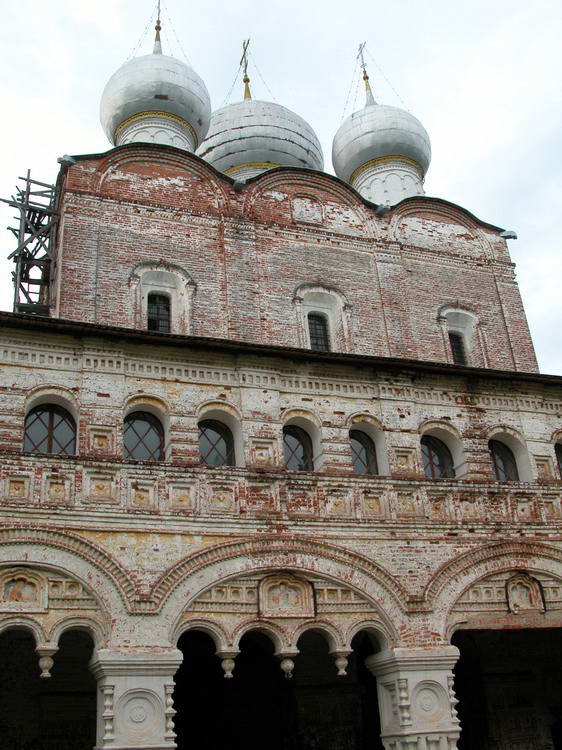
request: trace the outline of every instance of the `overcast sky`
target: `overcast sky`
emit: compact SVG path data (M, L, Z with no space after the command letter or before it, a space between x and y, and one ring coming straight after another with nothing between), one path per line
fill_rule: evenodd
M367 41L369 73L378 102L407 107L421 120L431 137L433 157L426 181L426 193L458 203L482 219L517 232L519 240L509 241L542 372L562 374L562 51L562 3L558 0L348 0L216 0L211 3L164 0L163 49L183 58L182 48L209 88L213 109L222 106L236 76L243 38L251 37L251 73L254 98L275 99L304 117L316 131L323 146L326 171L331 172L331 143L348 99L348 115L358 88L351 88L358 42ZM10 196L17 177L29 167L36 180L55 181L59 155L93 153L110 148L99 124L99 97L108 78L133 52L154 9L153 0L48 0L20 0L2 4L3 21L0 30L0 61L2 77L0 196ZM12 309L11 263L0 263L0 308ZM11 235L4 230L13 211L0 207L0 256L7 256L14 246ZM152 30L138 49L139 55L151 51ZM242 85L238 82L230 101L242 98ZM355 108L363 105L360 91Z

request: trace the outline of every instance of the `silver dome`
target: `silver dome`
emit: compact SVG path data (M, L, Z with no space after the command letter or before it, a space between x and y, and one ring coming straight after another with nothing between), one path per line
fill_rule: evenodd
M186 121L195 134L196 143L200 143L206 135L209 126L211 110L209 93L202 79L188 65L173 57L160 54L152 54L134 58L121 66L112 76L106 85L101 98L100 115L101 122L109 140L115 144L115 132L119 125L135 115L147 112L166 112Z
M428 134L419 120L406 111L396 107L374 104L354 113L343 122L333 139L332 161L337 176L348 182L356 170L370 161L383 157L395 156L408 158L417 163L425 174L429 166L431 158L431 147Z
M323 167L323 157L320 144L312 128L299 116L279 104L251 99L247 99L241 102L232 104L218 110L212 114L208 135L196 153L224 173L245 165L261 165L263 169L278 165L294 167L305 167L321 171Z

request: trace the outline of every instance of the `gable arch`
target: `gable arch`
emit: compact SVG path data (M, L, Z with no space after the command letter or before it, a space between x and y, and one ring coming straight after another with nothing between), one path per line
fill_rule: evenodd
M472 550L445 564L433 577L423 593L423 597L438 615L437 625L440 633L446 637L450 612L459 597L474 583L493 574L513 570L522 569L550 574L558 578L562 578L562 550L542 544L510 542L487 545L476 550Z
M382 622L386 632L392 634L392 639L398 639L401 623L405 622L407 594L397 579L376 563L356 553L313 539L302 538L290 539L269 536L217 545L196 553L173 566L160 576L152 590L152 596L156 607L166 620L177 623L186 607L200 595L220 582L247 574L265 574L281 570L293 572L298 575L319 575L335 582L342 583L355 590L370 602Z
M125 570L100 548L75 534L47 527L38 528L28 527L0 529L0 567L19 566L25 559L25 565L31 567L35 565L44 569L50 569L75 578L90 590L93 590L103 612L112 618L121 617L125 618L133 609L137 592Z

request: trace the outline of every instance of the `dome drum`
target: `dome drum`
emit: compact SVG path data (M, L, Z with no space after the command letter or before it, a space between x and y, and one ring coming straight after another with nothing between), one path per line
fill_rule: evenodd
M394 205L406 198L416 195L424 195L423 180L423 172L420 166L412 160L402 157L390 156L372 160L355 170L350 179L350 184L365 198L376 204Z

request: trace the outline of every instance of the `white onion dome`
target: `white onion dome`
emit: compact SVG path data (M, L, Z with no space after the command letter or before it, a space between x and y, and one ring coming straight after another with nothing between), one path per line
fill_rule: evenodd
M210 127L206 138L198 149L196 153L220 171L244 179L277 166L299 167L322 171L323 167L323 154L317 136L305 120L285 107L278 104L249 98L249 90L246 98L240 102L223 107L212 114Z
M332 158L334 169L338 177L348 182L353 182L354 175L363 167L380 159L388 158L405 159L413 162L420 168L423 175L427 172L431 158L431 148L429 136L420 121L407 111L396 107L373 103L354 113L343 122L336 134L333 141Z
M156 142L195 150L208 131L211 109L209 93L203 81L193 69L183 62L171 56L161 54L161 47L157 28L157 39L153 54L136 57L124 63L111 77L106 85L101 98L100 119L108 139L115 145L130 142Z

